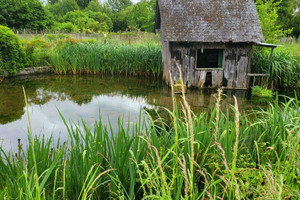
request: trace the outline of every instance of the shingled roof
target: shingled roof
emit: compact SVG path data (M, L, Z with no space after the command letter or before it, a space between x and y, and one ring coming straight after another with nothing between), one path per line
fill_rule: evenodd
M259 42L263 41L263 36L257 13L257 11L253 0L158 0L161 24L161 34L162 38L171 41L182 41L205 42Z

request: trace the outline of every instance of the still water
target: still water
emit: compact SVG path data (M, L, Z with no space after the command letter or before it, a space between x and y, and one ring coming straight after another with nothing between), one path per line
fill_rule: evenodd
M171 93L168 87L160 81L142 78L109 77L97 76L68 76L40 75L38 76L26 76L15 78L5 79L0 85L0 145L6 150L11 150L15 151L17 148L17 139L20 138L23 144L27 143L28 121L23 94L22 85L25 89L29 104L29 114L31 119L33 134L38 135L44 134L48 138L51 134L55 138L60 138L62 142L68 138L67 130L60 116L58 111L60 111L66 120L78 123L82 120L89 126L101 117L104 125L111 123L112 127L117 127L118 119L120 117L124 118L124 123L128 122L133 123L138 121L140 115L146 117L145 110L154 110L163 113L162 107L166 107L170 109L172 105ZM216 101L214 96L217 92L214 90L188 90L187 97L189 103L196 114L207 110L213 107ZM230 104L233 104L233 94L237 97L240 110L250 110L259 106L265 106L266 103L259 104L250 100L248 91L240 90L225 90L221 107L224 109L228 108Z

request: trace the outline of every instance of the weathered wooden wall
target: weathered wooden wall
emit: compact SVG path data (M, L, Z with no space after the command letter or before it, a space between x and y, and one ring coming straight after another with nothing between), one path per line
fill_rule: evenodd
M182 68L183 80L187 87L194 87L203 88L208 73L211 73L212 79L212 87L219 87L223 86L228 88L243 89L248 88L248 81L247 74L250 70L250 58L252 45L245 43L234 44L216 43L208 43L182 42L178 43L174 42L162 41L163 65L163 74L164 80L168 83L170 83L169 76L169 70L172 74L172 78L174 82L179 79L179 72L175 63L171 61L173 59L180 63ZM223 68L219 68L206 70L200 69L196 69L196 50L201 49L225 49L224 64Z
M240 88L244 89L249 87L249 79L247 75L250 71L250 61L252 46L251 44L230 44L226 45L225 55L224 70L224 77L227 81L227 88Z

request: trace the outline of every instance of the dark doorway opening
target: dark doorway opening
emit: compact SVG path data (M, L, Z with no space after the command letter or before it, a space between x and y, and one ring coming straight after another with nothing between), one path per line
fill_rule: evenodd
M204 87L211 87L212 85L212 72L207 72L206 75L205 84L204 82Z

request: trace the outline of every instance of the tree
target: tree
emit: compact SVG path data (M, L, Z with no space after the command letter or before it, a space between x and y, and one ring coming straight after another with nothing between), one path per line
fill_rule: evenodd
M118 12L125 9L126 8L131 5L132 5L132 2L129 0L109 0L107 1L109 6L113 12Z
M261 25L265 40L268 42L275 43L279 42L281 38L285 36L289 33L293 30L283 30L283 26L277 23L278 15L278 11L280 2L276 2L273 0L266 1L262 0L256 0L256 6L258 13Z
M4 20L0 20L0 24L5 25L6 25L11 28L22 29L27 28L25 29L39 30L44 29L48 26L50 22L48 16L49 18L49 16L42 4L39 0L0 0L0 19L6 19Z
M293 2L294 4L295 0L275 0L274 2L278 3L278 17L277 22L283 26L281 27L285 30L291 29L292 28L293 14Z
M67 13L64 17L64 22L70 22L78 27L80 31L83 31L86 27L86 25L94 20L90 18L83 12L79 10L74 10L76 11L71 11Z
M103 8L97 0L92 0L85 9L87 11L99 12L103 12Z
M113 28L113 24L111 18L106 15L105 13L97 12L87 11L86 13L89 18L91 18L97 22L99 22L100 25L101 23L103 28L105 26L108 27L104 30L103 30L104 28L101 29L101 30L106 31L111 31Z
M85 9L91 1L92 0L76 0L76 1L78 5L81 9Z
M59 0L58 2L53 4L54 5L48 5L47 7L51 13L55 16L56 19L58 15L61 18L67 13L71 11L79 10L79 6L77 4L75 0Z
M136 25L136 28L140 29L142 31L146 31L151 32L154 30L155 16L155 8L152 7L153 0L151 1L144 0L134 5L133 12L133 19Z
M58 2L58 0L48 0L49 5L50 4L53 4Z
M293 24L294 28L293 31L293 35L297 38L299 38L300 34L300 12L298 11L293 19Z

